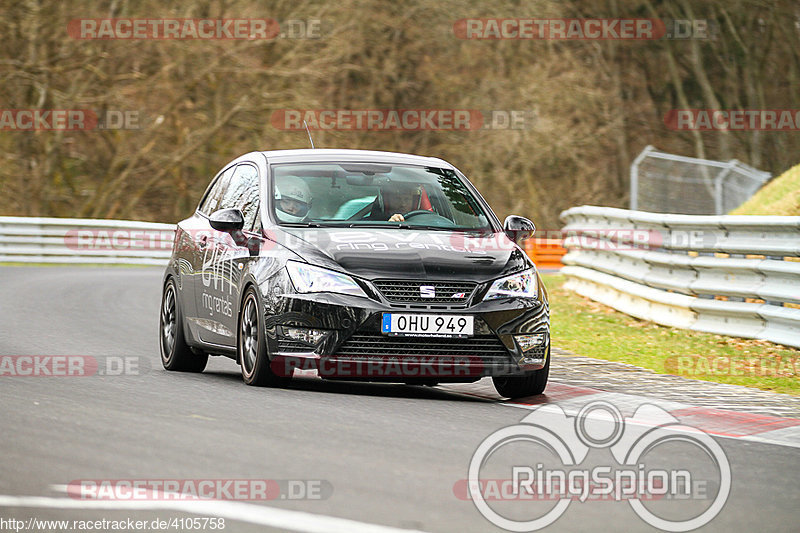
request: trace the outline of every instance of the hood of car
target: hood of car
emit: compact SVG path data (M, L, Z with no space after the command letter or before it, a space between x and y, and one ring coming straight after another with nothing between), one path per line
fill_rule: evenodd
M524 252L503 233L474 233L405 229L317 228L277 228L267 234L270 238L288 248L311 264L342 271L366 279L464 280L482 282L527 268L532 264Z

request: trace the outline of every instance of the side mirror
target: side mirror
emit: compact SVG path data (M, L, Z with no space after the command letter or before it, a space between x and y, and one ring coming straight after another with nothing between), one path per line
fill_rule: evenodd
M534 235L535 231L535 226L533 222L524 217L513 215L509 215L504 222L504 232L511 240L518 244Z
M239 209L223 209L212 213L209 219L211 227L218 231L230 233L243 230L244 224L244 219L242 211Z

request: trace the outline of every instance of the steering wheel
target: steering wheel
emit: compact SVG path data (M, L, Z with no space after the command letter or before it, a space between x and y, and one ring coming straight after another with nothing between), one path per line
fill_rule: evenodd
M418 210L413 210L408 212L408 213L403 214L403 218L406 219L420 215L427 214L431 214L435 215L437 214L432 211L431 211L423 209L416 209Z

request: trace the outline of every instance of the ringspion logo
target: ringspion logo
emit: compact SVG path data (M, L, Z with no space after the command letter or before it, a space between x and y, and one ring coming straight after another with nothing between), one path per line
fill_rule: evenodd
M640 405L631 417L625 417L616 406L606 401L593 401L584 405L575 416L569 416L558 405L546 405L535 410L519 423L495 431L480 443L470 461L467 480L458 480L453 487L454 495L460 499L471 500L481 515L494 525L510 531L536 531L551 525L565 513L570 505L593 501L628 504L634 514L653 527L674 532L690 531L707 524L717 516L726 503L731 487L731 470L727 457L719 444L706 433L684 424L660 407L647 404Z

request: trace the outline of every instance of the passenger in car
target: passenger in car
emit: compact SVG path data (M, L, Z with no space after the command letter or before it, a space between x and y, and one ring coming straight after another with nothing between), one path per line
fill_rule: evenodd
M313 201L311 193L309 188L303 179L295 176L280 176L276 178L275 197L275 204L280 219L285 222L302 222L306 219L311 208Z

